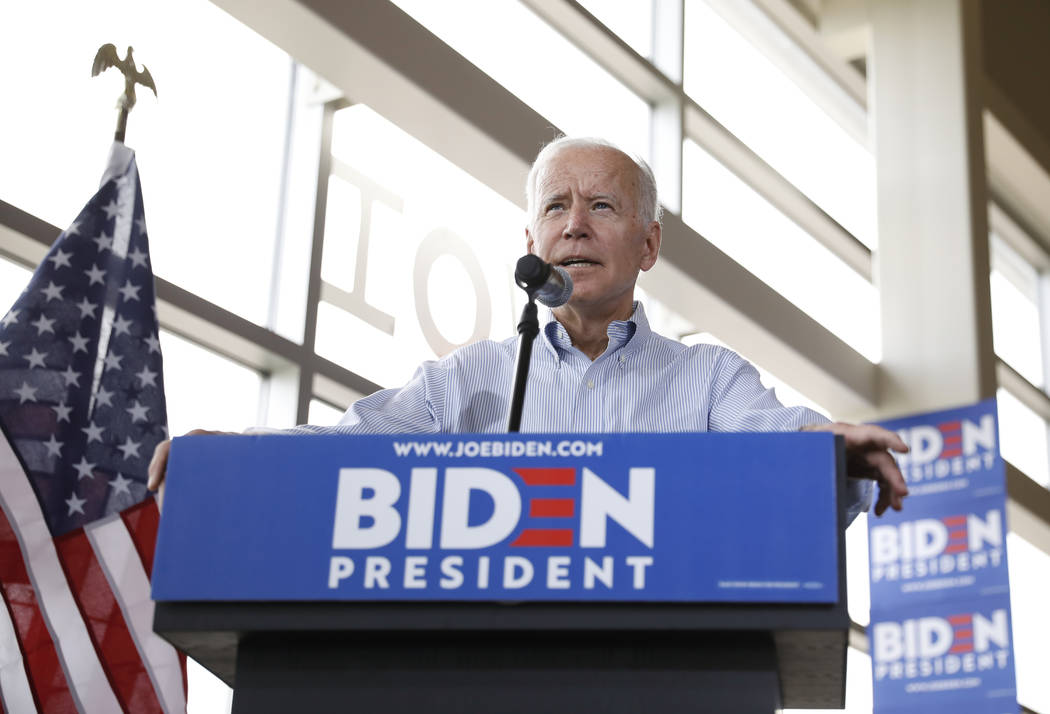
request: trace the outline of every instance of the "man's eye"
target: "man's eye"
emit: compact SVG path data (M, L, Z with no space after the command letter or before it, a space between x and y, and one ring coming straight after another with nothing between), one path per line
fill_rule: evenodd
M593 204L594 209L610 209L613 207L609 203L602 201L598 201Z
M560 210L563 208L563 204L559 202L549 203L545 208L545 212L549 213L555 210Z

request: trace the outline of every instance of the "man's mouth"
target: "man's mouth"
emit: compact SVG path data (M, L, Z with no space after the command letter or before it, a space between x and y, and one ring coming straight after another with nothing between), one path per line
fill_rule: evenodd
M560 265L566 268L592 266L600 265L600 263L584 258L570 258L561 262Z

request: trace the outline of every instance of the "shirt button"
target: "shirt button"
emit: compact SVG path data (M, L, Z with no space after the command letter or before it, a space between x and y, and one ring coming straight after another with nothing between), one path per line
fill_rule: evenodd
M594 381L592 380L588 380L586 384L588 389L593 389L594 387Z
M626 358L623 354L619 355L619 361L621 364L625 362L626 360Z

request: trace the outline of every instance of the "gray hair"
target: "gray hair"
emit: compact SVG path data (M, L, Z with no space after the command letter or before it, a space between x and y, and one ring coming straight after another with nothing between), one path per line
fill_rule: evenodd
M648 222L654 221L659 222L662 216L662 208L658 199L656 181L652 170L646 161L640 157L626 152L611 142L604 139L592 137L577 137L561 136L543 147L537 156L529 172L526 183L527 213L530 225L534 217L538 168L558 152L567 148L607 148L617 151L630 159L637 168L638 177L638 215Z

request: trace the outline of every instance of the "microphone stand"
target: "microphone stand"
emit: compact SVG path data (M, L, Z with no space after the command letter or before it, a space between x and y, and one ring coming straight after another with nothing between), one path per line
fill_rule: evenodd
M508 433L519 433L533 343L539 331L537 307L534 300L533 293L529 291L529 298L523 310L517 329L519 336L519 341L515 367L515 374L508 423Z

